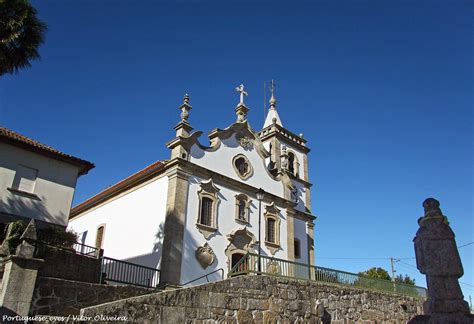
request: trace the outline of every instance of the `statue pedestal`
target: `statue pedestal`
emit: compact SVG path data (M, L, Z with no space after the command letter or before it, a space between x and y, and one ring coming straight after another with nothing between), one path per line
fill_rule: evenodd
M19 256L12 255L4 258L4 271L0 293L0 315L14 315L27 316L29 311L37 276L38 269L42 265L44 261L40 259L30 258L26 258Z

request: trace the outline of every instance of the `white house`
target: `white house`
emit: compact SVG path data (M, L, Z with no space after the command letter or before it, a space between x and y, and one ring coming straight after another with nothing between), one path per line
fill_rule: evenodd
M276 101L272 91L269 110L263 129L257 132L252 129L246 119L248 109L244 102L245 89L239 86L240 101L235 109L237 116L237 121L225 129L214 129L209 134L210 146L206 147L199 142L202 131L194 132L188 120L190 110L189 97L185 95L181 110L181 120L175 127L176 137L166 144L171 151L170 160L158 161L71 209L69 227L81 234L84 243L103 248L107 256L161 269L160 284L181 284L220 268L226 273L248 252L258 253L259 237L262 255L308 264L314 264L313 229L314 217L311 213L311 207L306 140L284 128L276 109ZM263 193L263 199L259 200L257 192Z
M95 166L91 163L66 154L6 128L0 127L0 225L19 219L35 219L38 223L58 225L65 228L68 224L69 214L78 177L85 174Z

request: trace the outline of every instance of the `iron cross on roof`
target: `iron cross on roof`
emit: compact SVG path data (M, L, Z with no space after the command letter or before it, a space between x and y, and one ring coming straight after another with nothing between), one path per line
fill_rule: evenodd
M246 96L249 94L244 90L244 86L242 83L240 86L236 87L236 91L240 93L240 100L239 105L244 105L245 107L244 100L244 96Z
M275 87L276 85L274 80L272 78L270 85L270 90L272 95L273 95L275 91Z

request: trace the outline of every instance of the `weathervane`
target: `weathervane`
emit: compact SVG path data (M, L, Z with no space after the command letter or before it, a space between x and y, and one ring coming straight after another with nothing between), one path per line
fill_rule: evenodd
M238 105L238 106L242 105L245 106L244 101L244 96L246 96L249 94L244 90L244 86L242 83L241 85L235 88L238 93L239 91L240 95L240 101Z

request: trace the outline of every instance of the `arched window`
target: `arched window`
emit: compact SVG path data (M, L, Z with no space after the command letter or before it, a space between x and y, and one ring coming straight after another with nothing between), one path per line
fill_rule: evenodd
M103 241L105 229L105 225L100 225L97 229L96 236L95 247L98 249L102 249L103 245Z
M207 197L203 197L201 203L201 211L200 224L212 227L212 220L213 204L213 200Z
M236 211L235 217L236 221L237 221L241 223L248 223L249 221L249 210L251 201L247 196L243 194L240 194L235 196L236 200Z
M242 198L239 202L238 207L238 218L241 220L245 220L246 212L245 213L246 204L244 200Z
M196 226L198 229L204 236L207 239L214 233L216 232L218 224L217 217L217 213L219 200L218 195L219 190L213 183L212 179L201 182L200 187L198 191L199 202L198 215L196 222Z
M271 218L268 218L267 221L267 239L266 241L270 243L276 243L276 223L275 219Z
M265 206L265 211L264 215L265 219L265 245L266 247L272 255L276 255L275 254L277 250L281 249L280 244L280 210L276 207L274 202L271 203L273 204Z
M288 155L288 170L291 174L295 175L295 166L294 168L295 160L295 155L291 152L289 152Z

